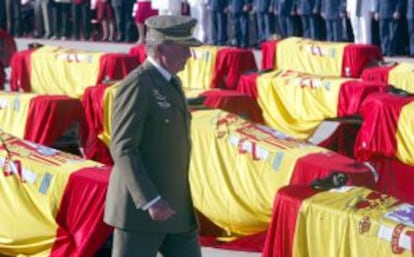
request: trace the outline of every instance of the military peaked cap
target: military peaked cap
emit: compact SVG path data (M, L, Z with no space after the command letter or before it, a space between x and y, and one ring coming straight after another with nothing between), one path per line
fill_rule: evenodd
M203 44L200 41L193 37L192 33L197 22L197 20L188 16L162 15L158 16L154 16L147 19L145 23L148 29L147 36L147 41L165 41L163 40L173 41L180 44L191 46L199 46Z

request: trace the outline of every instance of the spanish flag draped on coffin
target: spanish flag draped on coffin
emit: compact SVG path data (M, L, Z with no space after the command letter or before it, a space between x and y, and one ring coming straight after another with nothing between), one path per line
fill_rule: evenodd
M287 186L279 191L275 199L273 214L273 219L270 226L263 254L264 257L323 257L342 256L350 257L373 256L392 256L411 257L414 253L414 206L404 203L389 195L360 187L344 187L327 191L318 191L302 186Z
M11 65L11 81L10 86L13 91L17 91L32 92L42 94L61 94L78 98L82 95L86 87L100 83L105 80L112 80L121 79L139 64L137 58L128 54L97 52L91 52L54 46L42 46L44 47L17 52L13 57Z
M10 133L19 138L28 140L45 145L53 145L67 130L76 126L82 120L83 112L81 102L77 99L61 95L41 95L32 93L0 92L0 120L1 128L5 132Z
M317 41L305 38L292 37L281 40L275 41L269 41L262 44L262 69L282 69L293 70L313 74L336 77L349 77L358 78L366 67L375 64L382 59L381 51L378 46L370 45L334 42Z
M357 138L355 148L355 152L357 157L362 160L368 160L374 156L383 156L395 158L408 165L414 165L414 152L413 148L414 142L413 128L414 124L414 97L405 97L389 94L373 94L366 99L361 108L361 114L364 120Z
M61 152L57 150L19 139L0 131L0 196L1 200L0 209L0 256L66 256L77 257L91 256L99 249L112 229L103 224L103 214L105 193L109 176L109 169L98 163L82 159L77 156Z
M273 200L276 191L281 187L292 183L310 185L314 179L327 176L334 170L341 170L348 174L354 184L373 186L373 175L362 165L353 165L354 161L333 152L287 136L282 133L264 126L249 122L235 115L219 110L193 111L192 132L193 149L191 157L190 172L190 182L194 203L197 209L213 222L231 235L248 235L266 230L270 220Z

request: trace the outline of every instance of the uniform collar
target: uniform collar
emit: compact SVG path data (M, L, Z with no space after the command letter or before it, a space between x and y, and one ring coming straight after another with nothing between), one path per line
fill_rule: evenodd
M147 59L161 74L167 81L170 81L172 77L172 74L164 68L151 57L149 56L148 55Z

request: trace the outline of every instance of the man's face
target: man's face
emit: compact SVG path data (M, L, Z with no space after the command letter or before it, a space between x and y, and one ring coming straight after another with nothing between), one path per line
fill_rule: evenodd
M184 45L178 44L174 42L165 42L159 46L160 61L163 67L167 69L170 73L175 74L184 69L184 67L189 57L191 56L189 47Z

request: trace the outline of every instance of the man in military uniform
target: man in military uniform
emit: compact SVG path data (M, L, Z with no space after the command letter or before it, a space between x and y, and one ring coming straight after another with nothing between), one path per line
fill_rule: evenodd
M166 16L154 16L145 21L148 29L146 43L148 59L142 65L132 72L119 84L113 101L111 142L110 149L114 162L114 167L111 175L107 194L104 221L115 227L112 257L155 257L158 251L169 257L201 257L201 252L198 240L198 224L191 197L188 173L191 147L190 128L191 117L177 73L182 70L190 54L189 46L198 46L202 43L191 36L196 20L190 17L164 15Z

